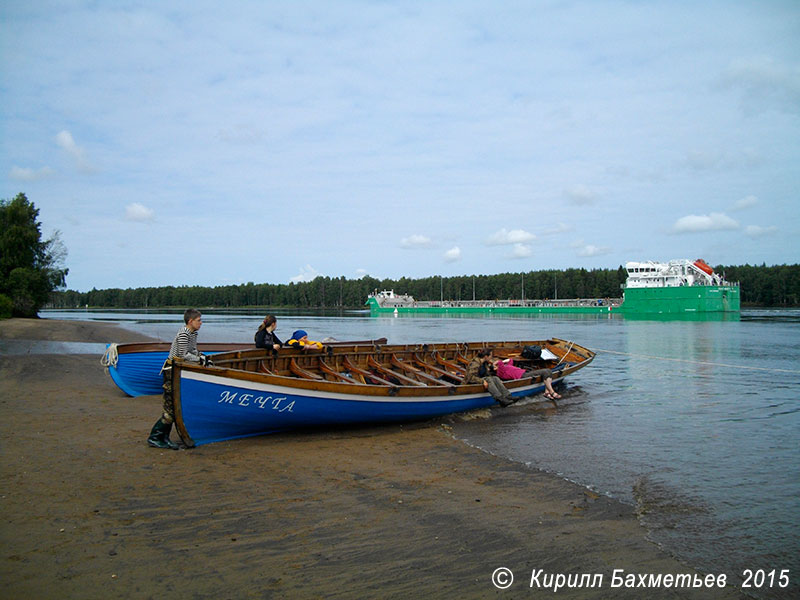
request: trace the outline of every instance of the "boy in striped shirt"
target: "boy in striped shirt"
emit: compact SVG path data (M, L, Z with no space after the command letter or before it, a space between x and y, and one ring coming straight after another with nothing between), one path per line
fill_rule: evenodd
M171 359L177 359L199 363L204 361L204 357L197 349L197 340L198 332L202 324L202 314L196 309L187 309L184 314L184 321L185 325L177 334L172 343L169 355L163 366L161 371L163 378L163 413L153 427L147 440L148 445L159 448L176 450L180 447L169 439L174 419L174 408L171 371Z

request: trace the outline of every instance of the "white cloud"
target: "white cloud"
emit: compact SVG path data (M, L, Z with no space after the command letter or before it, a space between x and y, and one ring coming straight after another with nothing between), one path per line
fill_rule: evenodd
M774 226L765 227L754 225L750 225L745 228L745 234L750 237L756 238L772 234L777 232L778 228Z
M447 262L455 262L461 259L461 250L457 245L444 253L444 260Z
M95 169L88 161L85 156L85 152L83 148L77 145L72 135L69 131L63 130L55 136L56 143L60 147L72 157L78 169L84 172L93 172Z
M519 229L509 231L503 228L490 236L486 242L489 245L498 245L519 244L531 241L535 239L535 235L526 231Z
M712 231L734 230L739 229L740 226L738 222L723 213L711 213L708 215L689 215L679 218L674 224L671 231L674 233L692 233Z
M531 245L519 243L515 243L511 255L512 258L526 258L532 256L532 250Z
M611 252L610 248L602 246L597 246L589 244L581 246L577 248L577 255L581 257L592 257L605 255Z
M14 180L30 182L37 181L48 178L54 174L54 171L50 168L46 166L39 169L24 168L16 166L13 166L9 173L9 177Z
M151 209L139 203L133 203L126 206L126 212L125 217L127 221L142 222L151 222L154 218L154 211Z
M361 279L366 276L368 275L368 271L366 269L360 268L356 270L356 277L357 279Z
M432 240L424 235L416 234L412 235L401 239L400 244L402 248L421 248L430 247L432 244Z
M731 210L737 211L746 209L751 207L757 204L758 200L756 196L752 195L749 195L738 200L731 206Z
M306 264L303 268L302 266L299 274L291 278L290 277L290 282L296 283L313 281L317 277L322 274L319 272L310 265Z
M582 206L591 204L598 198L598 193L583 185L579 184L571 187L571 188L564 190L564 194L572 204Z

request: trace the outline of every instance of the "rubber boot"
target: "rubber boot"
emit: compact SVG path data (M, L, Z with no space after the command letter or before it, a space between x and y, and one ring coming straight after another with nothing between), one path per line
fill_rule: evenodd
M171 440L170 437L173 425L172 423L164 424L164 436L163 438L171 450L179 450L179 445Z
M171 432L172 424L166 424L160 417L153 427L147 440L148 446L164 449L170 449L177 450L178 446L169 440L169 433Z

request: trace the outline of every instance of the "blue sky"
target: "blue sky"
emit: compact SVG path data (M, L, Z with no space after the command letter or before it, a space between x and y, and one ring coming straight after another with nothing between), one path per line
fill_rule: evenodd
M38 206L45 235L59 229L66 249L70 289L299 281L320 275L392 277L492 273L573 267L614 268L628 261L702 257L712 264L800 263L800 3L794 1L382 2L53 2L0 0L0 198L24 192Z

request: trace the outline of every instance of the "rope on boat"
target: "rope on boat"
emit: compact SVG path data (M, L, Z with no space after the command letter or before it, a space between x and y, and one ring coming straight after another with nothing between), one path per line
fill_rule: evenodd
M745 365L741 365L684 359L630 353L618 351L602 349L593 350L598 353L602 352L612 354L628 356L636 358L650 359L685 363L727 368L732 368L746 370L750 370L770 372L791 373L793 374L800 373L800 370L794 369L786 369Z
M111 366L116 367L118 360L118 352L116 343L111 343L107 348L103 356L101 357L100 362L102 366L107 368Z

